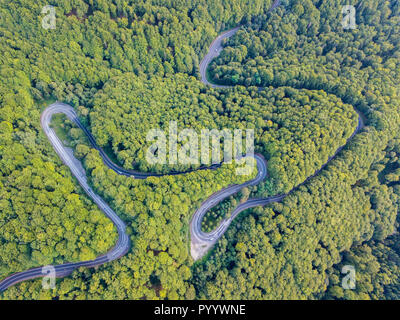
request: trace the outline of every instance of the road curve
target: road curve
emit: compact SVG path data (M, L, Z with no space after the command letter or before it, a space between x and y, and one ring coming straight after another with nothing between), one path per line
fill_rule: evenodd
M199 67L201 76L201 81L205 84L214 87L224 88L225 87L229 88L230 86L219 85L209 82L206 77L207 71L208 66L214 58L218 57L223 48L222 45L222 41L230 37L236 33L240 28L239 26L222 33L218 36L211 44L207 53L202 60Z
M56 102L44 110L41 116L41 126L56 152L62 160L70 169L72 173L78 181L81 186L87 194L97 205L112 221L116 227L118 232L118 239L116 245L107 253L92 260L73 263L67 263L54 266L55 273L56 277L62 277L68 275L74 270L82 266L89 267L97 266L114 260L126 254L130 246L130 237L125 233L126 225L101 197L96 194L88 184L85 172L81 164L73 155L73 153L64 146L50 126L50 122L53 114L59 113L63 113L71 120L83 128L74 110L71 106L58 102ZM9 287L19 282L44 276L47 273L43 271L42 267L38 267L29 270L13 274L7 277L0 282L0 291L3 291ZM85 133L88 130L84 129ZM91 136L89 135L89 141Z

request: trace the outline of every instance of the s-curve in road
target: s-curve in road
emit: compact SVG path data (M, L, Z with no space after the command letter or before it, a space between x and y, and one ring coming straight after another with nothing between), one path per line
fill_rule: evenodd
M83 266L88 267L94 267L117 259L126 254L130 246L130 239L126 232L126 227L124 223L99 195L98 196L88 184L85 172L80 162L74 157L71 149L65 147L57 136L54 130L50 127L51 119L54 114L63 113L74 123L85 132L93 148L97 149L104 162L107 166L118 174L129 176L140 179L144 179L150 176L161 176L160 174L150 173L146 173L125 169L113 163L101 148L97 145L93 136L80 121L75 110L69 105L59 102L55 102L45 109L41 116L41 125L44 132L58 155L61 159L69 168L87 194L116 226L118 233L118 240L116 244L107 254L100 256L94 260L69 263L53 266L57 277L62 277L68 275L75 269ZM0 291L3 291L16 283L44 276L43 267L38 267L26 271L15 273L4 279L0 283ZM263 167L260 175L255 179L248 183L257 183L262 180L266 172L264 160L259 166ZM220 164L215 164L208 167L201 167L196 170L213 169L220 167ZM186 172L169 173L169 175L182 174ZM256 159L263 159L259 155Z
M62 160L69 168L87 194L116 226L118 233L118 239L116 244L108 253L93 260L73 263L67 263L55 266L54 267L56 277L62 277L70 274L73 270L82 266L89 267L97 266L117 259L125 254L128 250L130 246L130 239L125 230L126 228L124 223L113 210L109 207L105 201L94 192L88 184L85 172L81 164L73 155L71 151L66 149L53 130L50 126L50 122L53 115L57 113L64 113L73 122L79 121L74 110L71 106L57 102L45 109L41 116L41 125L46 135L57 153ZM16 273L6 278L0 282L0 292L15 284L22 281L41 277L47 274L42 272L42 267L38 267L22 272Z
M106 165L117 173L122 175L129 176L140 179L144 179L150 176L160 176L160 174L146 173L125 169L113 163L101 148L97 145L95 140L91 133L86 129L80 121L75 110L69 105L59 102L55 102L45 109L41 116L41 125L44 132L48 138L54 149L65 165L67 165L82 187L87 194L116 226L118 233L118 240L115 246L107 253L93 260L69 263L53 266L57 277L63 277L68 275L77 268L82 267L94 267L115 260L126 254L130 246L130 239L126 232L126 225L101 197L97 195L89 185L87 179L85 172L79 160L74 157L71 149L65 147L57 136L54 130L50 127L51 119L54 114L63 113L74 123L84 131L88 138L93 148L97 149ZM38 267L26 271L15 273L4 279L0 283L0 292L15 284L23 281L41 277L47 274L43 272L43 267ZM264 159L258 165L261 169L256 179L248 182L257 184L265 177L266 171ZM196 170L213 169L220 167L220 164L215 164L208 167L201 167ZM241 186L232 186L230 190L240 190ZM264 158L260 155L256 156L257 161ZM186 172L169 173L169 175L181 174ZM223 191L222 195L227 193Z
M193 259L196 260L202 257L217 241L225 232L234 218L242 211L255 205L257 199L253 199L254 203L247 201L239 205L232 213L230 217L222 221L216 229L208 233L203 232L201 223L205 215L210 209L223 200L238 192L245 187L259 184L260 182L264 180L267 174L266 162L262 155L256 154L253 156L257 162L257 177L242 184L230 186L219 191L210 196L207 200L205 200L194 214L190 223L191 241L191 254Z

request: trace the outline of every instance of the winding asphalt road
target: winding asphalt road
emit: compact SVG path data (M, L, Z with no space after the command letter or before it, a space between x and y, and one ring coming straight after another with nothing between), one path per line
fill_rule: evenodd
M117 173L122 175L129 176L139 179L145 179L150 176L162 176L161 174L147 173L124 169L112 162L106 154L97 144L93 136L81 123L74 109L70 106L60 102L56 102L44 110L41 116L41 125L46 135L61 159L69 168L87 194L112 221L118 230L118 240L115 246L107 253L98 257L94 260L63 264L55 266L56 277L65 277L78 267L94 267L117 259L126 254L130 246L130 240L126 232L126 227L124 223L102 198L95 193L88 184L85 172L80 162L73 155L72 151L64 146L50 126L51 119L54 114L63 113L72 121L85 132L93 148L98 150L105 164ZM232 212L229 218L224 219L216 229L209 233L201 231L201 222L207 212L213 207L228 197L236 193L245 187L259 184L267 176L267 164L262 155L255 153L254 157L257 163L257 176L253 179L239 185L232 185L215 193L202 203L190 221L191 243L191 255L194 260L201 258L218 240L225 232L231 223L239 213L250 208L280 201L300 186L293 188L289 193L265 198L254 198L238 205ZM206 70L211 61L221 53L223 40L232 36L241 28L237 27L223 33L215 39L211 45L207 54L201 62L200 69L202 82L215 88L229 88L229 86L218 85L209 82L206 77ZM44 276L42 266L11 275L0 282L0 292L19 282ZM302 183L303 184L316 175L343 149L342 145L328 160L324 165ZM359 115L357 127L348 141L363 128L364 123L360 113L356 110ZM194 170L215 169L221 165L217 164L209 167L202 167ZM279 5L279 0L275 0L271 10ZM186 172L175 172L168 175L182 174Z
M53 114L60 113L64 113L69 119L77 124L87 133L89 133L81 124L74 110L71 106L57 102L45 109L41 116L41 125L46 135L57 153L62 160L70 169L72 173L87 194L97 205L112 221L116 227L118 232L118 239L116 245L106 254L100 256L93 260L71 263L67 263L55 266L54 269L56 277L62 277L68 275L74 270L82 266L89 267L97 266L114 260L126 254L130 246L130 239L125 231L126 227L124 223L112 209L107 204L101 197L96 194L88 184L85 172L81 164L73 155L72 150L65 147L59 139L54 131L50 126L50 122ZM0 283L0 292L19 282L30 279L41 277L48 273L42 271L42 267L38 267L22 272L16 273L4 279ZM90 141L93 137L89 134L88 137ZM109 158L103 158L105 162Z
M201 224L205 214L213 207L228 197L236 193L244 187L257 184L263 180L266 176L267 172L265 160L261 155L254 155L257 162L258 173L256 178L243 184L231 186L220 191L214 194L201 204L199 208L194 214L190 222L191 240L191 255L194 260L197 260L204 256L208 251L215 244L228 228L230 224L238 214L247 209L258 206L263 206L270 203L282 201L286 196L315 176L342 150L344 146L340 146L333 155L329 157L326 163L311 176L307 178L304 182L290 190L287 194L283 194L265 198L258 198L250 199L236 207L231 213L230 217L224 219L216 229L208 233L203 232ZM223 48L222 41L234 35L240 28L239 26L225 32L218 36L211 44L207 53L200 64L201 82L214 88L231 88L231 86L214 84L207 80L207 68L214 58L218 57ZM351 139L364 127L363 117L359 111L355 109L358 115L358 125L346 143ZM281 0L275 0L270 9L271 10L279 6Z

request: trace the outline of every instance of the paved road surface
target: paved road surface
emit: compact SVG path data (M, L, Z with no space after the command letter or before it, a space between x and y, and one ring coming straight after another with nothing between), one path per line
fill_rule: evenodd
M199 67L201 76L201 81L207 85L214 87L230 87L228 86L218 85L211 83L207 80L206 74L207 68L210 63L215 57L219 56L219 55L222 50L222 41L225 39L230 37L236 33L240 28L240 26L238 26L219 35L212 43L209 48L208 52L202 60Z
M49 125L53 114L60 113L66 114L69 119L75 123L80 124L75 112L71 106L57 102L45 109L41 116L41 125L44 131L55 150L64 163L69 167L72 173L76 178L84 190L88 195L97 205L112 221L116 227L118 232L118 239L116 244L108 253L93 260L73 263L67 263L60 265L54 266L57 277L62 277L70 274L75 269L82 266L92 267L112 261L124 255L128 250L130 246L130 239L125 231L126 227L124 223L118 216L104 201L104 200L95 193L88 184L85 172L80 162L75 158L70 150L66 149L53 130ZM42 273L42 267L38 267L22 272L16 273L6 278L0 282L0 292L19 282L30 279L41 277L47 273Z

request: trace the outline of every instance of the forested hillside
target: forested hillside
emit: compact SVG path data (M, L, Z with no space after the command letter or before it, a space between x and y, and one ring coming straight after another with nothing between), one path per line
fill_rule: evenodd
M106 252L116 242L116 232L112 224L81 190L66 166L62 164L40 127L40 113L50 101L60 100L74 106L83 122L109 154L125 168L162 172L187 169L181 166L149 166L144 157L146 132L155 126L166 129L170 120L177 120L179 128L254 128L256 150L268 160L268 179L261 184L243 192L245 197L284 194L303 182L325 163L341 145L347 145L320 173L292 191L282 202L247 210L237 217L213 251L195 264L190 256L188 223L194 211L211 194L231 184L244 182L250 177L234 175L234 166L225 165L220 169L138 180L118 175L104 165L97 151L88 145L81 131L63 118L54 119L53 126L83 163L92 186L126 222L132 242L130 252L120 259L94 269L78 269L71 276L57 280L55 290L42 290L40 280L24 282L1 292L1 299L296 299L328 298L339 299L398 298L399 259L397 221L400 191L399 133L400 119L400 4L394 0L355 0L357 29L344 31L341 24L341 8L347 1L286 0L269 13L271 1L233 0L140 1L116 0L7 1L0 2L0 237L0 280L10 273L36 266L89 259ZM210 80L221 84L234 85L231 89L209 88L199 81L199 62L217 33L240 24L240 30L224 44L224 49L208 70ZM355 291L343 290L340 285L343 264L355 264L358 286ZM56 29L41 28L41 8L48 4L56 7ZM367 125L346 144L358 124L356 109Z

